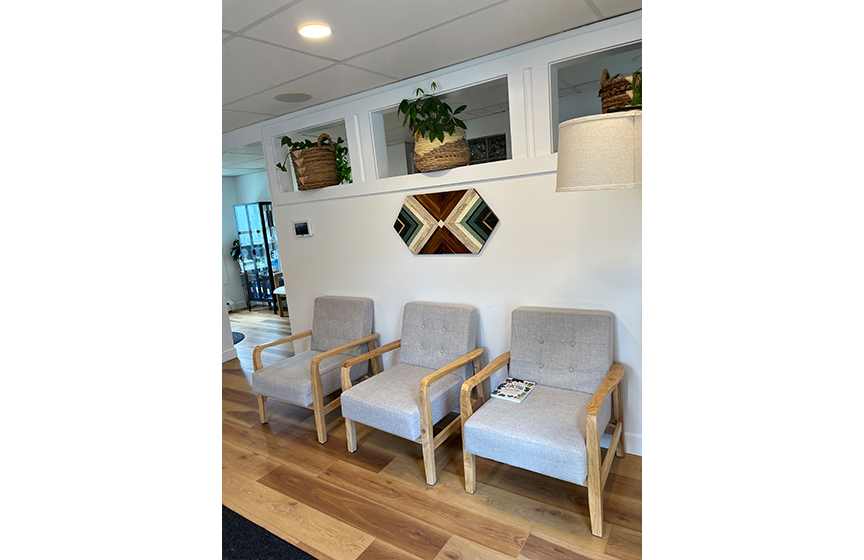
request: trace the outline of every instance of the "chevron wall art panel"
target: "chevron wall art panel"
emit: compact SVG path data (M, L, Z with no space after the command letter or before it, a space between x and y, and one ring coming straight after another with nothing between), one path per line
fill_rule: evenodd
M394 228L413 254L475 254L479 253L497 225L499 220L492 210L474 189L411 196L407 197L394 224Z

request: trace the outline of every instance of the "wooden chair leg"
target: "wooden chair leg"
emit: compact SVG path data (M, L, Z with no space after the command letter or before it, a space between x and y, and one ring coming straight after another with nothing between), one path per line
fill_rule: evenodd
M258 394L257 396L258 400L260 422L263 424L268 423L268 415L266 405L266 397L262 395Z
M586 440L587 454L587 484L589 499L589 508L591 531L594 536L602 537L603 529L602 479L601 474L601 460L600 441L596 417L589 414L587 418L586 428L587 436Z
M473 494L476 490L476 463L475 456L464 451L464 444L463 447L463 466L466 492ZM463 437L464 439L464 432Z
M349 452L354 452L357 450L356 429L354 421L346 418L344 418L345 425L346 431L346 438Z
M422 449L427 485L434 485L437 480L437 476L435 462L434 427L428 394L424 397L423 389L421 387L419 402L420 421L421 435L420 442Z
M315 363L313 363L312 382L313 404L314 417L317 431L318 441L323 444L327 442L326 417L323 401L324 395L320 375Z
M431 433L424 433L421 436L421 442L426 479L427 485L435 485L437 481L437 475L435 461L435 450Z

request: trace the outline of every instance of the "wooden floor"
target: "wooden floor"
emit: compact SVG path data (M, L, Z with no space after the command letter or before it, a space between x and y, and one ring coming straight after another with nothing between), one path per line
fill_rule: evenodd
M268 402L271 416L269 425L260 425L256 398L251 389L253 346L291 335L289 317L281 318L265 307L229 313L232 330L244 333L246 338L236 345L239 358L223 363L223 504L321 560L485 559L558 560L641 558L641 457L630 455L615 460L604 493L605 521L603 539L590 534L586 488L477 457L477 491L472 496L464 492L460 434L453 435L437 452L438 482L430 487L425 482L421 445L357 424L358 451L349 453L339 408L328 414L328 442L318 444L312 411L273 401ZM264 350L263 359L265 366L284 358L286 350Z

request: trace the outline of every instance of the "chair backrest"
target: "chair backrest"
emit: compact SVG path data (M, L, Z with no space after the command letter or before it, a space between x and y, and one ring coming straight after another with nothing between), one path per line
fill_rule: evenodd
M373 327L373 313L374 305L372 300L368 298L363 298L332 296L320 296L314 301L311 349L320 352L328 351L371 334ZM348 354L356 356L369 350L365 344L345 352Z
M514 310L511 317L511 348L510 373L512 377L534 381L539 384L593 394L599 387L613 362L614 328L614 316L611 312L553 308L521 307Z
M443 367L476 348L478 321L478 311L475 307L467 305L423 302L409 302L404 305L401 338L400 362L435 369ZM466 379L474 374L473 365L469 364L462 370Z

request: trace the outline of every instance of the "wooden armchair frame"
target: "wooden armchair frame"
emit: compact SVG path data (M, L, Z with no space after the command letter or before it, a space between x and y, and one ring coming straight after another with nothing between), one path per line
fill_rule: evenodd
M323 400L324 396L320 373L320 364L324 359L339 354L366 343L370 351L375 350L378 333L373 333L362 338L317 355L312 359L310 371L313 399L313 404L305 408L313 409L318 439L322 444L327 442L326 415L342 404L339 396L325 406ZM312 335L312 331L308 330L286 338L262 345L256 346L253 352L253 365L255 371L262 369L261 352L265 349L301 339ZM268 415L265 401L269 398L282 402L288 402L258 394L258 399L260 420L262 424L268 423ZM377 364L373 360L372 367L373 374L378 373Z
M421 444L427 484L434 485L438 479L435 463L435 450L461 427L461 421L458 417L441 430L436 437L433 433L433 420L429 388L432 383L472 362L475 375L482 369L482 360L483 348L477 348L423 378L419 387L419 405L421 436L415 442ZM401 339L347 361L343 364L341 377L343 393L352 386L349 375L350 367L368 359L374 364L379 361L381 355L401 347ZM349 452L356 452L357 446L355 421L344 418ZM474 402L486 400L482 385L478 389L478 397ZM374 368L376 374L382 370L379 362Z
M588 488L591 531L594 536L602 537L603 529L603 512L602 493L615 455L623 457L624 453L621 381L625 369L621 363L613 363L600 386L593 396L587 407L586 437L587 457L587 478L580 484ZM479 385L497 371L510 363L510 352L506 352L493 360L479 373L468 380L462 385L460 397L460 416L464 435L464 425L473 413L473 404L470 397L471 389ZM597 413L611 391L613 400L612 407L612 422L614 429L605 460L601 461L601 428L598 424ZM476 488L476 465L475 456L465 451L465 440L463 435L463 459L466 492L474 494ZM607 426L602 426L604 433Z
M286 298L286 306L287 304L287 299L285 295L276 294L274 291L280 287L279 283L279 279L283 277L283 272L278 272L273 274L273 287L272 289L274 298L278 308L278 312L280 317L285 317L284 310L282 303L282 298Z

